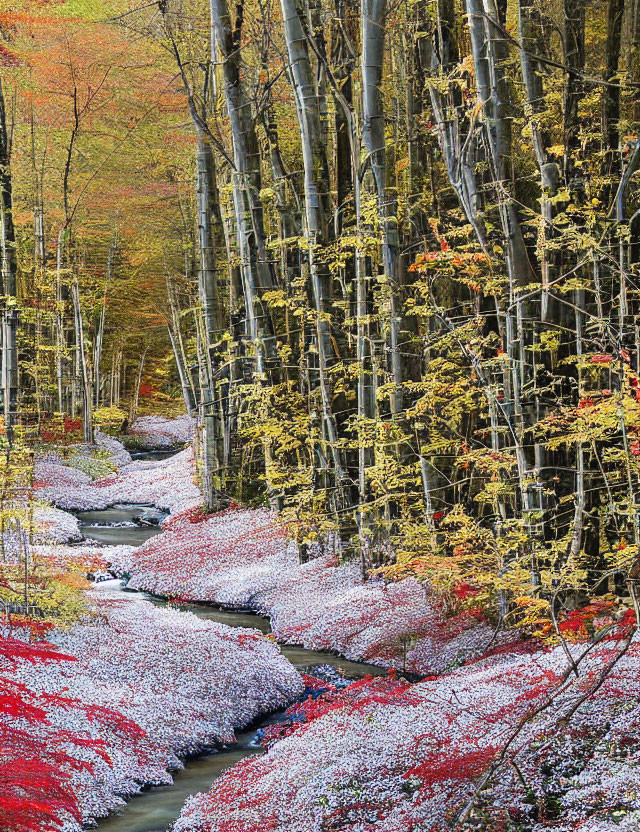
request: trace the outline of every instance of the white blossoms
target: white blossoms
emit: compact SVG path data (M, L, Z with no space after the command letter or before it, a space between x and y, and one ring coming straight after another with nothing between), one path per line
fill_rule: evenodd
M193 440L195 424L194 419L186 416L170 419L157 416L147 416L138 418L131 427L129 433L137 438L141 448L158 449L169 448L189 442Z

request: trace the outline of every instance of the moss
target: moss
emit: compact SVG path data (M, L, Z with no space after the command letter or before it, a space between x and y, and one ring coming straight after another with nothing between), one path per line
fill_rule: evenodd
M114 473L116 470L115 466L109 460L99 457L97 453L89 457L78 454L72 454L66 462L69 467L75 468L88 475L94 480L100 479Z

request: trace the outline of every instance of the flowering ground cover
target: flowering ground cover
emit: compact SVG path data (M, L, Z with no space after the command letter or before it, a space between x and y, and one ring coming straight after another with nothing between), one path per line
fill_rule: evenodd
M34 529L34 541L39 544L50 544L65 543L71 540L80 540L82 536L79 527L79 523L76 517L72 514L43 503L35 505L33 521Z
M163 523L164 532L135 550L120 550L111 554L111 566L117 574L130 574L130 587L173 598L208 602L228 607L249 608L270 617L274 635L283 643L300 644L308 649L337 651L353 660L363 660L417 673L439 672L469 657L480 655L492 638L492 628L470 615L446 620L415 580L386 585L383 581L362 581L357 564L340 564L330 555L320 556L300 566L294 547L268 511L234 508L207 518L197 507L183 511ZM175 463L184 464L189 459L185 457Z
M35 764L43 766L55 757L58 777L65 789L58 800L55 791L41 795L43 810L66 819L64 830L80 830L79 821L101 817L123 805L123 798L137 792L142 784L171 782L166 768L180 768L178 756L194 753L215 744L233 742L235 729L245 726L262 714L282 707L303 693L304 681L273 644L254 630L233 629L170 609L159 609L143 599L106 600L99 591L91 593L91 615L67 632L49 633L57 653L42 652L59 660L33 661L29 652L36 648L20 643L24 658L15 649L0 658L0 691L19 691L26 701L22 711L2 709L0 736L28 730ZM7 801L19 798L21 783L0 779L0 807L4 789ZM2 763L7 767L19 760L19 748L2 743ZM43 712L39 721L29 720L34 708Z
M269 614L276 639L430 676L415 685L394 677L363 680L347 686L304 679L311 698L290 708L283 722L262 733L267 755L247 759L217 779L209 792L191 797L172 832L444 832L452 828L489 832L630 832L640 826L640 643L630 628L630 612L608 639L567 647L578 667L573 673L565 650L495 638L491 627L471 614L447 619L416 581L362 581L358 567L323 553L301 566L284 530L268 511L233 507L214 516L205 515L193 478L193 457L188 450L162 462L130 464L108 479L82 483L83 495L103 490L119 503L125 494L171 511L161 534L139 547L56 547L69 556L108 561L115 572L131 575L130 586L177 599L202 601ZM174 754L190 749L184 742L206 743L207 730L224 739L233 722L202 726L198 693L201 676L178 663L180 677L187 675L187 702L177 695L180 724L150 719L163 697L119 694L118 709L147 732L145 742L156 741L155 768L144 776L167 776L157 764L159 747L170 766ZM255 632L245 631L247 642L233 646L231 667L244 668L245 644L254 645ZM110 625L127 634L128 613L116 606L108 613ZM252 677L269 702L278 698L270 675ZM76 635L61 638L59 648L77 654ZM136 612L135 617L148 632L157 632L157 623ZM169 652L162 662L174 668L174 646L165 634ZM578 636L571 616L559 626ZM167 690L155 676L151 690ZM233 702L225 702L221 713L233 712ZM109 663L121 658L112 646ZM91 780L84 771L77 782Z
M0 625L0 824L8 817L12 832L47 832L61 827L66 832L78 832L82 825L117 809L144 784L170 783L170 770L181 767L180 757L234 740L234 731L298 698L305 688L300 676L272 642L257 631L229 628L171 608L158 609L145 600L106 593L101 583L88 597L87 614L63 630L52 620L41 621L11 616ZM97 446L77 445L39 457L36 466L34 528L30 557L40 573L82 582L81 574L103 569L111 558L132 558L134 546L67 545L80 536L78 520L64 509L104 508L116 502L150 503L176 512L202 503L193 478L191 449L161 463L134 462L118 441L98 434ZM24 638L46 636L53 646L28 646ZM20 758L20 741L28 735L28 759L23 767Z
M139 417L130 428L129 434L136 438L141 448L156 449L170 448L182 445L192 440L194 433L194 420L187 415L176 418L166 418L158 416L151 415Z
M148 503L172 512L188 507L201 504L202 499L193 474L193 450L189 448L174 456L157 462L153 461L130 462L109 476L95 479L84 471L69 466L66 460L54 455L38 459L36 463L35 492L39 499L46 500L67 511L81 511L103 509L116 503Z
M366 679L341 690L336 688L289 709L284 724L270 728L264 740L269 750L265 756L244 761L218 779L208 793L195 795L187 803L172 832L324 832L330 830L366 832L446 832L453 828L464 830L539 832L543 830L595 832L636 831L640 817L640 702L637 679L640 668L640 644L637 639L606 680L595 692L603 668L621 651L621 642L612 642L591 651L580 666L580 679L567 674L567 660L561 648L533 653L495 656L414 685L392 679ZM587 647L572 648L576 660ZM570 713L591 692L575 713Z
M279 641L312 649L336 651L353 660L363 660L416 673L436 673L482 653L494 635L490 627L470 614L446 619L418 582L411 580L388 584L381 580L362 581L357 563L338 564L334 555L322 555L300 565L295 547L269 511L234 507L210 517L202 512L202 499L194 478L192 449L187 449L165 460L130 463L108 478L93 480L81 471L68 468L64 460L42 462L37 480L42 484L53 477L57 485L42 485L38 494L67 509L99 509L121 502L152 504L173 513L163 524L163 532L138 548L114 547L106 557L118 575L131 575L130 587L173 598L213 603L232 608L249 608L270 617L274 634ZM93 549L75 546L69 557L85 556L90 561Z

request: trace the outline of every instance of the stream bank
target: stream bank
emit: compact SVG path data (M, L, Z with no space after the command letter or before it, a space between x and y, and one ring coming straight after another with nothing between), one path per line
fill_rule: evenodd
M229 768L247 757L265 753L257 738L261 728L279 721L283 712L277 712L268 717L261 719L247 729L236 733L236 742L207 753L184 760L184 768L174 774L174 782L169 785L153 786L132 797L118 814L100 821L99 832L161 832L176 821L187 798L195 793L208 791L216 778ZM347 679L356 679L385 673L381 668L347 661L332 654L310 651L297 647L283 647L281 653L301 672L313 673L315 668L320 665L331 667ZM188 604L170 605L174 608L197 615L202 620L213 621L237 628L253 627L266 634L270 631L268 619L249 613L223 611L202 605ZM170 602L140 593L118 588L115 582L108 582L111 586L98 587L97 591L106 596L125 600L143 597L159 607L166 607Z
M248 756L265 753L257 741L258 730L280 719L281 712L259 720L250 728L236 733L236 742L184 760L184 768L174 774L173 783L149 787L131 798L119 813L101 821L99 825L100 832L161 832L176 821L187 798L194 793L208 791L215 779L231 766ZM115 545L135 545L161 532L158 526L145 527L136 524L135 519L152 507L141 505L116 505L108 509L77 513L82 533L102 544ZM142 598L161 608L171 608L196 615L201 620L236 628L254 628L267 635L271 630L268 618L247 612L234 612L216 609L210 606L186 603L175 604L142 592L128 590L117 580L97 584L95 591L100 597L122 602ZM280 649L283 656L291 662L298 671L313 673L313 669L319 665L331 667L348 680L385 673L380 667L345 660L333 654L284 646Z
M509 754L518 765L506 765L482 795L482 804L460 829L516 828L521 831L636 832L640 821L640 646L636 637L608 680L589 696L603 667L615 656L617 641L601 642L582 664L579 678L566 677L567 659L561 648L544 649L514 641L493 644L492 654L413 685L391 679L364 680L312 707L285 741L276 741L266 754L252 753L214 779L209 790L189 797L173 827L176 832L306 832L323 829L385 832L446 830L458 809L466 804L506 739L520 723L524 726ZM115 477L66 491L74 505L96 509L122 501L160 505L172 513L161 534L139 546L92 547L94 552L115 554L120 572L131 571L136 588L267 612L276 638L359 655L366 649L376 662L393 664L407 647L407 634L419 643L421 620L427 649L411 657L427 669L436 649L441 659L431 670L459 661L461 641L469 643L469 626L447 630L413 585L358 581L349 564L334 563L326 553L301 566L287 547L286 538L267 512L238 508L207 518L194 491L190 451L161 462L133 463ZM571 720L571 730L557 730L564 717L584 697L584 703ZM152 599L156 613L163 605L177 621L183 618L173 604ZM130 600L120 599L123 612L131 604L152 605L127 592ZM241 616L205 607L207 615ZM569 647L576 658L585 647L577 643ZM253 630L240 633L255 633L256 617L248 615Z

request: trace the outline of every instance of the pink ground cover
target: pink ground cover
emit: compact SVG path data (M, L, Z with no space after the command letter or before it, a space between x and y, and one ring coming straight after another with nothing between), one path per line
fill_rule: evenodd
M564 716L597 681L602 669L621 646L613 641L593 651L581 666L580 679L565 679L567 661L561 649L485 659L445 675L412 685L390 679L365 680L292 707L284 727L270 729L266 756L245 760L217 780L208 793L196 795L188 800L173 832L325 832L449 832L452 828L498 832L508 830L606 832L637 831L640 814L640 644L636 641L603 686L564 725ZM501 761L459 826L455 827L476 789L497 759ZM500 753L521 723L526 723L501 760ZM572 648L576 657L586 648Z
M165 522L163 533L134 550L114 551L109 560L117 574L131 574L130 587L177 599L202 601L229 607L248 608L271 618L273 632L279 641L318 650L334 650L353 660L364 660L411 672L432 674L483 652L493 635L490 627L471 614L447 620L417 581L408 580L392 584L372 580L363 582L356 563L339 564L331 555L320 556L301 566L284 530L266 510L232 508L213 516L204 516L197 510L187 509Z
M193 450L189 448L165 460L129 462L112 475L95 480L88 474L65 464L65 460L55 455L39 458L36 462L34 494L39 500L51 502L61 509L68 511L100 510L117 503L145 503L173 512L202 504L202 498L194 477L193 462Z
M151 415L138 418L129 430L130 435L136 437L143 448L156 449L169 448L189 442L193 440L195 424L194 419L188 416L169 418Z
M0 694L0 744L5 730L28 730L30 741L42 743L42 759L56 736L70 759L59 757L59 772L78 804L83 821L105 816L123 805L123 797L136 793L142 784L172 782L167 769L182 767L178 757L217 743L233 742L235 729L245 726L262 714L283 707L304 692L304 681L272 642L254 630L234 629L175 610L155 608L151 603L130 596L107 599L105 590L91 593L91 614L68 632L50 631L48 636L62 654L72 657L74 661L38 662L0 655L0 693L9 685L23 687L45 711L45 719L34 725L5 712ZM80 825L68 812L57 811L54 793L42 798L41 821L50 809L63 820L63 830L78 832ZM10 766L16 752L5 745L0 747L0 762ZM0 799L3 780L0 770Z

